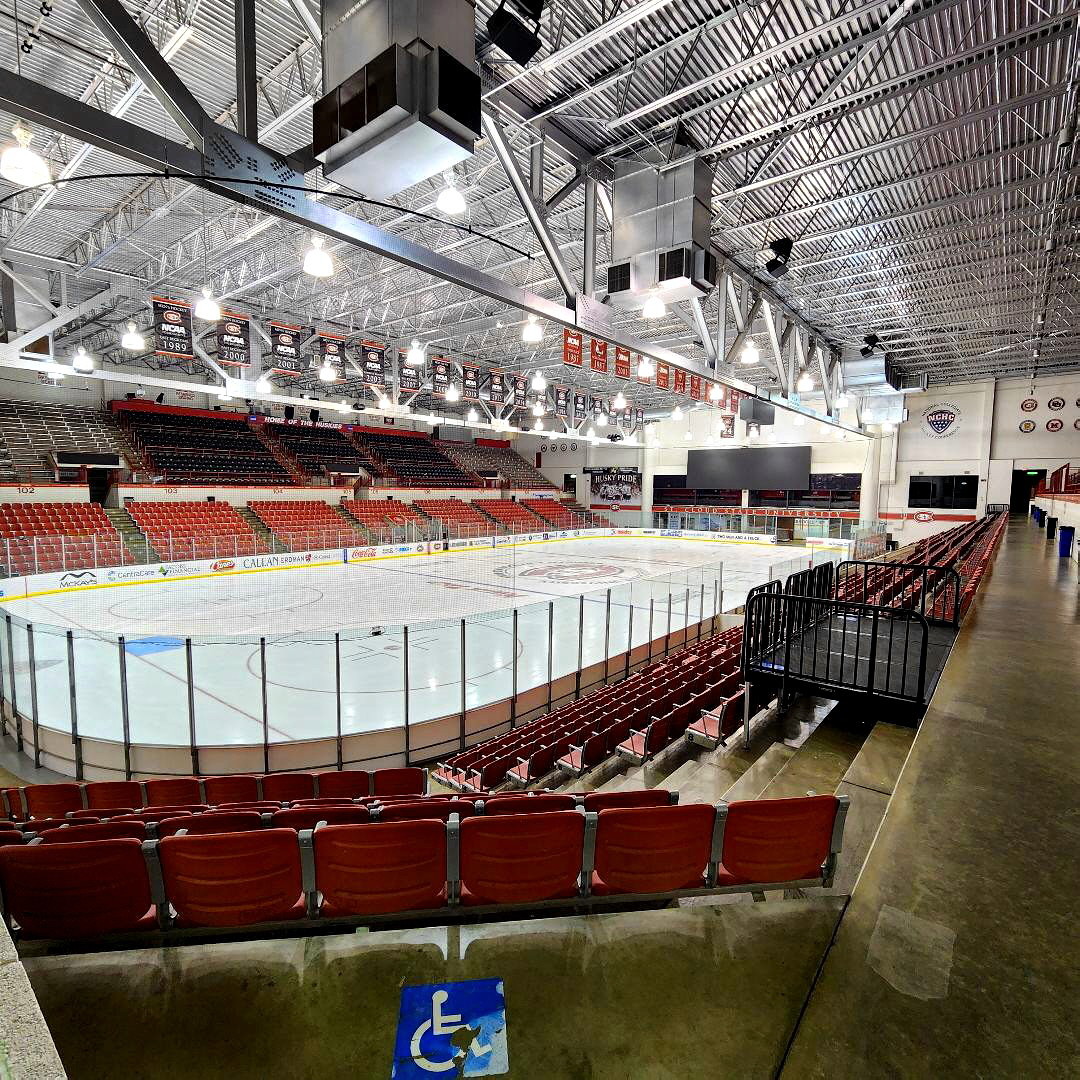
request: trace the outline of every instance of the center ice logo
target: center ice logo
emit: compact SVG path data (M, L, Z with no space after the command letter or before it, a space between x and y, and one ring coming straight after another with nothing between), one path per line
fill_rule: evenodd
M546 581L563 584L572 584L623 576L625 570L614 564L573 562L554 565L539 564L527 565L523 568L512 565L497 567L494 572L498 575L506 578L523 577L534 577Z

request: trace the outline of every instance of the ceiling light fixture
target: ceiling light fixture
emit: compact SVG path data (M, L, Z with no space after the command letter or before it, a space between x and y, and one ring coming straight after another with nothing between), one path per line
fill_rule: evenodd
M334 264L332 256L324 247L325 239L321 234L313 233L311 237L311 245L305 253L303 264L303 273L316 278L328 278L334 275Z
M84 346L80 345L77 348L72 361L72 368L78 372L92 372L95 366L93 358L86 350Z
M619 390L612 401L612 405L615 410L620 411L624 410L627 406L627 401L623 393Z
M597 428L605 428L608 424L608 416L602 412L596 415L595 424Z
M756 344L752 338L748 338L744 344L740 353L740 363L744 365L754 365L758 363L760 359L760 352Z
M804 370L801 374L796 384L796 389L798 393L808 393L814 390L814 381L809 372Z
M333 364L329 360L325 360L318 371L319 380L325 383L331 383L337 381L337 373Z
M770 242L769 248L775 256L765 264L765 271L775 278L781 277L789 271L789 263L794 241L790 238L784 237Z
M871 356L880 343L880 338L871 331L864 338L864 347L860 348L860 353L863 357L867 357Z
M0 156L0 176L16 186L26 188L48 184L52 179L49 167L40 154L30 148L32 135L29 129L21 120L17 120L12 129L16 144L5 148Z
M546 411L544 404L538 401L532 406L531 412L534 417L542 417Z
M205 285L201 290L201 298L197 302L194 308L194 314L196 318L209 322L215 322L221 320L221 308L217 301L212 298L210 287Z
M543 338L543 329L534 314L529 314L527 321L523 326L521 333L522 341L526 343L535 344L541 342Z
M440 191L436 203L436 207L441 213L451 216L458 216L464 213L467 207L466 201L461 191L454 185L452 172L446 172L445 177L446 186Z
M268 377L264 375L258 378L255 385L256 393L265 394L272 392L273 388L272 384Z
M688 427L684 434L684 439L687 441L691 441L693 438L692 430Z
M461 393L456 384L451 382L448 385L445 392L445 399L447 402L454 403L460 400Z
M642 317L647 320L657 320L663 318L667 315L667 307L658 290L654 289L647 298L642 308Z
M637 371L637 375L639 379L651 379L655 373L655 366L649 357L642 356L639 360Z
M425 362L425 353L418 339L413 339L409 349L406 354L405 365L412 367L422 367Z
M708 393L709 400L715 402L720 400L722 396L721 388L719 384L713 382Z
M138 332L135 322L128 321L125 333L122 335L120 344L123 349L133 352L142 352L145 348L145 340L142 334Z
M537 369L531 380L530 386L533 391L537 393L543 393L547 388L548 383L541 370Z
M793 426L798 427L804 426L805 420L803 416L799 415L795 415L793 418L792 423Z
M676 405L672 410L670 416L671 420L677 422L681 420L683 415L683 411L679 405Z
M850 400L849 396L846 392L842 392L834 399L834 404L837 409L842 409L848 407L850 404Z
M535 431L543 431L543 423L542 419L537 418L533 426Z
M475 408L470 408L467 414L466 419L471 423L476 423L479 418L479 414Z
M885 421L880 426L880 430L882 434L893 434L896 430L896 426L893 422Z
M758 425L754 424L748 424L746 434L748 440L757 440L760 434Z

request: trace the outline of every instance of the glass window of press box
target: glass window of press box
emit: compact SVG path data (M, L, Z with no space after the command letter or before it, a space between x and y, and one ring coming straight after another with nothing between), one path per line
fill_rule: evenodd
M975 509L977 505L979 480L977 476L967 475L953 475L927 476L911 476L909 483L908 505L913 508L948 509Z

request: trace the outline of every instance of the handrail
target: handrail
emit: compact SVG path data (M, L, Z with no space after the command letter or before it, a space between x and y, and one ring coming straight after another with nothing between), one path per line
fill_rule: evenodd
M876 597L881 605L892 610L916 610L930 621L952 626L958 626L960 613L961 578L954 566L929 563L912 563L848 560L839 564L836 569L834 596L838 599L874 604Z

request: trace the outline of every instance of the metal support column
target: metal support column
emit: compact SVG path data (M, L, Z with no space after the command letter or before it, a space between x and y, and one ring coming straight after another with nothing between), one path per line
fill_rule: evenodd
M19 752L23 750L22 724L17 702L17 690L13 643L12 618L8 613L5 617L7 632L7 655L10 672L11 698L10 696L13 723L16 737L16 747Z
M267 663L266 650L266 637L260 637L260 671L262 718L263 766L263 772L267 774L270 770L269 763L269 734L268 711Z
M66 642L69 683L69 702L71 735L74 749L75 769L75 779L81 782L84 778L81 738L78 732L78 717L73 638L72 630L68 630L66 634Z
M585 184L583 271L583 291L586 296L593 297L595 292L596 258L597 194L597 181L593 178L586 175Z
M40 767L39 716L35 652L34 628L32 623L27 623L28 656L31 704L31 715L33 750L33 760L35 767Z
M336 631L334 636L335 652L335 687L336 721L335 731L336 745L336 766L339 771L343 766L342 723L341 657L340 650L340 633Z
M125 780L131 780L132 776L131 761L131 744L130 719L125 637L122 635L118 637L118 650L120 689L120 698L124 756Z
M189 735L192 769L192 774L196 776L200 775L196 730L192 640L189 636L185 641L185 650L188 706Z
M406 766L410 765L410 726L409 722L410 704L409 681L409 628L406 623L403 627L403 668L404 690L403 713L404 737L404 753Z
M258 140L258 91L256 79L255 18L255 0L234 0L236 100L238 132L247 139Z
M512 690L510 704L510 721L512 730L516 725L516 717L518 686L518 629L519 613L516 607L512 614Z
M462 752L465 748L466 738L467 686L466 641L466 621L463 617L460 621L460 683L461 687L460 706L459 748Z

